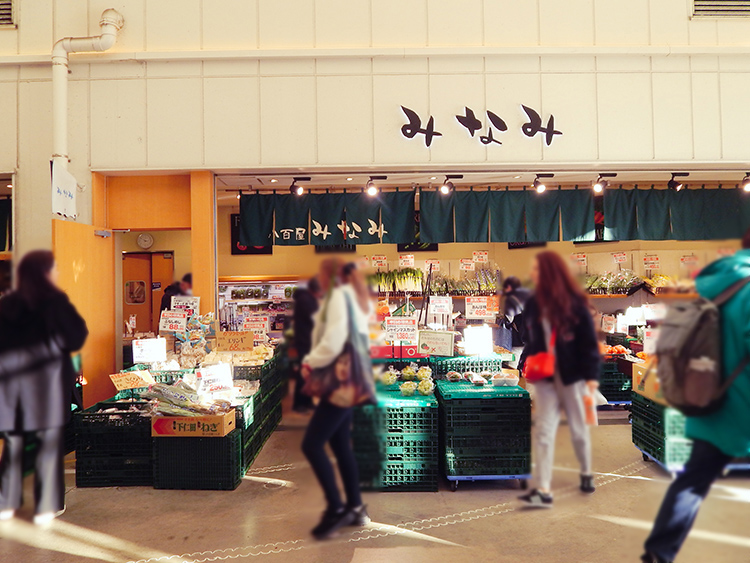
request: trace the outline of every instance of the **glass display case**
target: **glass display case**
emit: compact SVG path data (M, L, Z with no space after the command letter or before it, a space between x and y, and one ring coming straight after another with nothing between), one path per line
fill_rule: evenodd
M299 280L286 278L280 279L270 277L259 279L226 278L220 280L218 288L219 312L218 318L221 331L242 331L250 320L264 317L268 317L269 331L274 332L282 332L290 320L293 312L293 295L299 285Z

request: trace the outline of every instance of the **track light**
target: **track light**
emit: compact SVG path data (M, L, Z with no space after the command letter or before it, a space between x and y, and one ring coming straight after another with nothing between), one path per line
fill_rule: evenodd
M686 177L690 174L686 172L681 172L679 173L672 173L672 176L667 185L668 189L670 189L678 192L683 189L684 185L681 181L674 179L680 177Z
M278 180L274 178L269 181L272 183L276 183Z
M368 196L373 197L375 196L380 192L375 183L375 180L386 180L387 176L382 175L380 176L371 176L365 186L365 190Z
M745 192L750 192L750 172L748 172L744 178L743 178L741 186Z
M299 181L309 181L312 179L309 177L294 177L291 185L290 186L289 190L293 195L300 196L304 194L304 187L296 184Z
M455 190L455 186L451 180L454 179L459 179L463 178L463 175L457 174L452 174L450 175L446 175L443 183L440 188L440 192L444 195L446 195Z
M544 174L537 174L534 180L532 185L535 190L540 194L546 191L546 187L545 183L540 178L551 178L555 175L551 173L546 173Z
M596 181L593 186L593 190L597 193L601 193L610 183L605 178L615 177L618 175L615 173L603 173L598 176Z

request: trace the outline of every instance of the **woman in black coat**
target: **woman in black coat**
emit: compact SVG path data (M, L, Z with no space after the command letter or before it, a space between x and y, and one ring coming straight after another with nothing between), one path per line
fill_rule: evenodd
M53 253L41 250L29 253L20 262L17 272L17 290L0 300L0 431L4 439L4 448L0 464L0 520L12 519L22 503L22 457L24 446L23 432L35 432L40 443L36 462L35 479L36 512L35 523L45 523L64 512L63 426L70 420L76 377L70 354L82 347L88 334L86 324L66 295L55 284L57 273Z
M584 396L597 390L600 371L600 357L597 336L585 295L573 278L564 259L554 252L542 252L535 258L531 274L535 287L535 295L527 302L524 315L526 346L522 360L522 370L530 357L541 352L552 351L550 346L554 338L555 372L553 376L538 381L533 385L535 413L534 427L535 489L520 499L531 506L549 508L553 504L551 486L555 439L562 410L566 413L575 451L581 467L581 492L589 494L594 493L589 429L586 423Z

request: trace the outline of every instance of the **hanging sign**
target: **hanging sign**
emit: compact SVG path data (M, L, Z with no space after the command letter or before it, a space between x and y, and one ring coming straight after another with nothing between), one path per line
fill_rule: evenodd
M617 252L619 253L614 253L612 254L614 262L618 264L625 263L627 262L627 253L625 252Z
M159 331L172 332L178 332L182 333L186 331L187 319L187 312L178 310L176 311L170 311L166 310L161 312L159 327Z
M76 196L77 192L77 180L65 168L53 160L51 166L52 212L70 218L77 218Z
M162 362L166 361L166 338L154 338L152 339L133 340L132 344L133 354L133 363L147 363Z
M460 270L467 271L474 271L475 269L475 264L473 259L461 259L460 262Z
M451 296L436 296L430 296L429 307L429 313L433 315L450 315L453 311L453 302Z
M414 254L410 254L408 255L399 255L399 267L404 268L413 268L415 265Z
M488 251L475 251L472 253L473 257L473 261L476 263L488 263Z
M200 297L194 296L172 296L171 301L171 310L182 310L186 312L189 317L200 310Z
M492 308L490 300L487 296L468 296L466 299L466 319L484 319L493 317Z
M571 259L576 266L581 267L587 267L587 255L584 253L571 253Z
M113 374L109 376L115 387L118 391L132 389L147 387L155 383L155 381L148 370L138 370L140 371L135 371Z
M440 270L440 261L438 260L425 260L425 263L424 268L425 272L429 272L430 271L430 267L432 267L431 271L434 272L439 272Z
M385 326L386 340L393 342L399 341L403 343L417 344L417 319L408 317L387 317L385 320Z
M644 256L643 260L644 262L644 266L645 270L649 271L660 270L660 261L659 257L655 255L649 256Z
M387 257L383 255L373 255L371 261L373 268L388 268Z
M418 338L418 349L420 353L432 356L454 356L454 333L450 331L442 331L420 330Z
M692 268L696 267L698 264L698 257L694 255L685 255L680 258L681 265Z
M254 333L247 331L238 332L222 331L217 331L217 347L218 351L231 352L252 351L254 347Z

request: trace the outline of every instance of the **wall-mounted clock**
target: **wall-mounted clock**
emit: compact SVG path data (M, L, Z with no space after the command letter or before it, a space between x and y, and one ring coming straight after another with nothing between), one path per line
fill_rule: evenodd
M137 245L144 250L152 247L154 243L154 239L152 235L148 233L141 233L137 238Z

